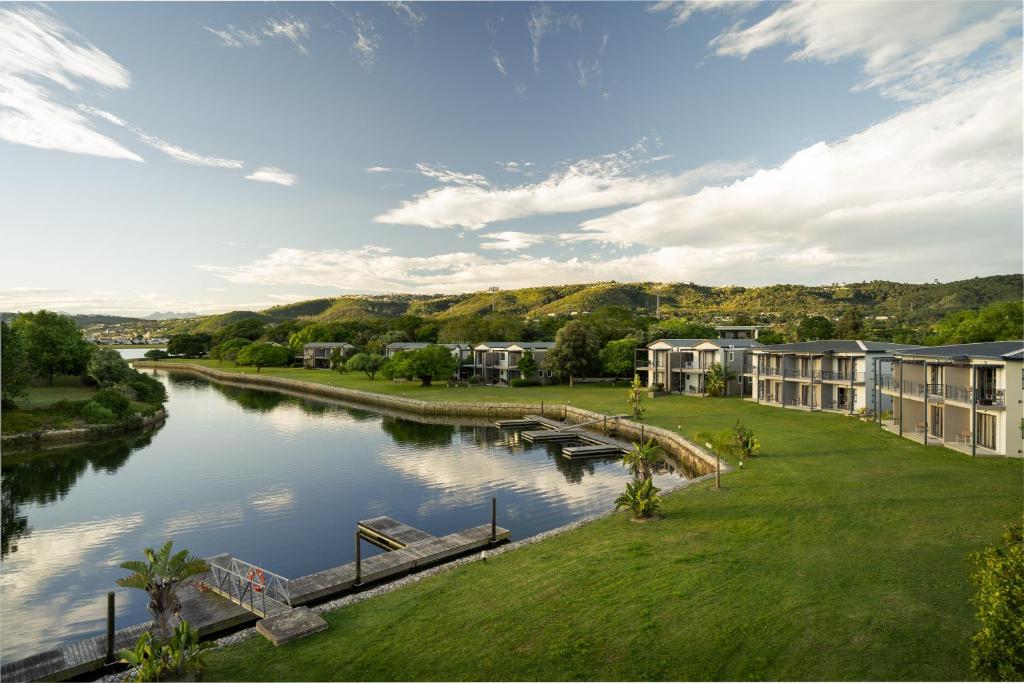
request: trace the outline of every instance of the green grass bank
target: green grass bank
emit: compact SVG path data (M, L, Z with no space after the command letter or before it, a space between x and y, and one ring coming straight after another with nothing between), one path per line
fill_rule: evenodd
M764 443L763 455L725 477L722 492L704 483L666 496L664 520L635 525L621 513L534 545L437 576L327 615L329 631L276 649L259 637L209 655L208 680L388 680L623 679L956 680L972 678L968 665L969 638L975 629L966 554L998 539L1001 526L1020 519L1024 505L1024 464L1020 460L974 459L940 447L923 447L850 417L776 409L738 400L667 396L648 401L646 422L694 436L699 430L726 428L740 418ZM262 373L425 399L565 402L598 411L626 412L625 389L593 386L508 389L421 387L323 371L265 368ZM199 362L226 371L254 371L212 361Z

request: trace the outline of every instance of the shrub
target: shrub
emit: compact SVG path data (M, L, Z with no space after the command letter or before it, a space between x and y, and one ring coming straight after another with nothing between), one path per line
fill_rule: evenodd
M971 666L974 672L987 680L1024 681L1024 526L1018 523L1007 528L1003 534L1004 547L991 546L969 556L975 570L971 578L979 591L973 599L981 629L972 637Z
M81 410L81 415L86 422L90 424L111 424L118 421L113 411L93 400L86 403Z
M509 381L510 387L521 387L540 386L541 382L535 379L515 378Z
M474 374L468 378L467 382L472 385L478 385L483 382L483 378L478 374Z
M130 367L117 351L112 349L98 349L93 354L88 364L87 371L88 375L94 378L100 386L111 386L127 379L131 371Z
M654 390L656 391L660 391L664 390L664 384L660 382L658 382L653 385Z
M132 413L131 402L127 396L121 391L114 388L109 388L98 391L90 403L95 403L111 412L118 421L127 419Z
M145 352L144 357L148 358L152 360L161 360L170 357L166 350L162 349L152 349Z
M146 374L135 371L131 379L127 382L127 386L132 389L140 401L151 404L158 404L163 403L166 399L166 389L160 381Z
M636 519L650 518L659 510L662 501L659 495L660 489L654 486L653 479L648 478L638 481L634 480L626 484L625 492L618 497L615 502L615 509L628 508Z
M893 420L893 414L892 410L883 410L880 414L880 419L884 421Z
M204 665L202 653L214 646L209 642L200 642L198 630L192 628L187 621L182 620L175 629L167 644L161 646L153 640L152 635L148 632L143 633L138 639L134 649L119 652L121 662L136 667L132 680L143 682L167 680L199 680L203 674Z

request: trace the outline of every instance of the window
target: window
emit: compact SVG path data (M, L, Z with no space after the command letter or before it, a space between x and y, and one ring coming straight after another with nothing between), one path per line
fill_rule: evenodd
M729 352L728 355L728 362L732 363L734 360L735 356L734 352Z

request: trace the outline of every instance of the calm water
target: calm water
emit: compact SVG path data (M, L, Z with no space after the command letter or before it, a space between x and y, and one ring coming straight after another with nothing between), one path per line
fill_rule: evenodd
M629 476L616 459L567 462L553 446L534 446L487 426L427 424L329 402L213 383L195 376L157 372L168 388L170 416L163 427L142 437L50 452L20 463L7 456L2 471L3 558L0 562L1 658L18 657L105 630L105 594L124 573L117 565L168 539L200 556L227 552L292 578L353 560L353 531L358 519L386 514L438 535L490 521L490 496L498 498L498 522L520 539L609 508ZM117 589L118 623L124 625L148 620L141 591ZM679 474L659 474L659 485L674 483Z

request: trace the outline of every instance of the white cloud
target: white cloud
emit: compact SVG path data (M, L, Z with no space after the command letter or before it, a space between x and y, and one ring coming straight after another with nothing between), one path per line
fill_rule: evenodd
M119 159L142 161L141 157L114 140L97 132L79 112L60 101L60 92L52 86L59 86L69 93L79 92L83 81L115 89L127 89L131 83L129 72L111 57L77 34L48 11L26 7L0 8L0 139L13 143L48 149Z
M480 243L481 248L487 250L512 251L519 251L546 241L547 237L544 235L513 231L501 231L503 232L488 233L481 235L481 239L488 239L493 241Z
M396 1L388 3L399 19L404 24L414 33L424 24L426 17L424 13L419 7L418 3Z
M366 172L371 173L382 173L393 172L399 169L394 168L381 166L373 166L365 169Z
M878 88L884 95L906 100L922 100L947 91L989 69L992 62L1014 58L1020 51L1019 40L1008 41L1008 32L1019 30L1022 16L1019 4L966 2L800 2L783 5L753 26L734 26L715 38L710 44L719 55L745 57L757 50L780 44L794 45L798 49L789 56L794 60L812 59L829 62L851 57L863 60L864 79L854 89ZM979 63L967 63L971 56Z
M240 169L244 167L244 161L223 158L196 153L154 136L139 132L140 139L147 144L159 150L172 158L189 164L232 169Z
M309 23L292 17L284 19L268 19L262 30L263 35L270 38L283 37L289 40L301 54L308 55L309 51L303 43L310 35Z
M532 58L535 71L539 71L540 61L540 51L542 42L545 36L558 32L562 26L568 26L582 33L582 20L578 14L555 12L548 4L540 4L532 7L527 23L532 45Z
M379 223L419 225L430 228L462 227L480 229L491 223L537 215L568 213L633 204L659 197L668 196L693 187L698 183L738 177L752 170L748 163L736 162L710 164L679 175L639 173L643 168L652 162L648 149L653 143L643 139L629 149L571 163L553 173L544 181L502 188L492 186L477 174L462 174L474 178L474 182L431 189L374 218Z
M296 184L299 179L297 175L286 172L279 168L271 166L258 167L254 172L249 175L245 176L246 179L263 182L273 183L285 186L292 186Z
M369 70L375 65L377 58L377 51L380 46L380 37L375 29L373 21L364 17L357 12L352 21L354 36L352 47L358 58L360 63L364 68Z
M492 52L489 59L496 67L501 74L506 77L509 75L502 59L496 52Z
M758 0L660 0L647 7L649 12L661 12L666 11L670 13L672 17L669 23L671 27L679 26L687 21L698 12L709 12L727 9L733 11L743 11L758 4Z
M224 29L215 29L204 25L204 29L216 36L220 44L227 47L250 47L259 46L261 42L260 38L256 31L252 30L239 29L230 24Z
M758 243L790 243L795 250L822 245L837 253L856 253L870 246L908 260L928 249L945 252L945 258L961 262L975 260L981 268L1000 259L995 252L1015 252L1016 266L1006 270L1019 270L1020 223L1022 174L1022 120L1021 74L1019 66L978 79L941 98L918 105L837 143L820 142L801 150L777 167L764 169L726 186L708 186L695 193L655 199L582 223L583 233L601 241L662 247L712 245L734 235L756 236ZM980 258L966 252L984 251L982 243L995 250Z
M464 173L451 170L443 166L434 166L423 163L417 163L416 167L420 174L427 177L435 179L442 183L466 186L484 186L488 185L487 179L483 175L472 173Z

